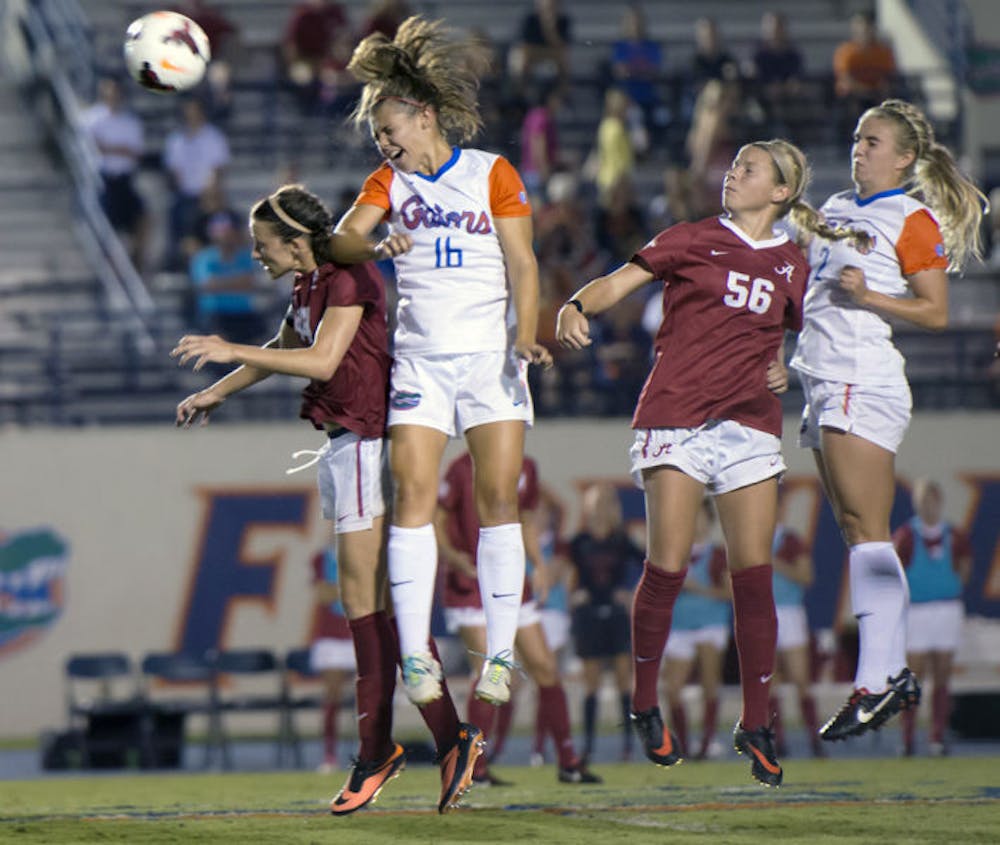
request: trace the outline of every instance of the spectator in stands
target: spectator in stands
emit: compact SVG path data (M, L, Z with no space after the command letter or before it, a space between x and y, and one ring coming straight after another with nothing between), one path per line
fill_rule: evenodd
M624 180L629 180L635 169L635 152L632 139L627 126L628 112L631 104L627 94L619 88L611 87L605 93L604 110L597 131L593 165L594 179L598 192L598 204L606 207L609 203L612 189Z
M721 211L721 198L716 186L721 183L739 146L738 123L740 108L739 82L711 79L704 84L697 98L686 144L689 167L682 177L690 183L688 196L694 205L694 217L703 217Z
M83 121L98 151L98 165L102 182L101 203L113 228L129 236L132 261L139 270L143 269L149 228L149 219L144 201L136 189L134 181L145 147L142 121L125 104L121 86L117 79L107 77L99 80L97 102L84 113Z
M646 19L640 3L630 3L623 14L621 26L623 35L612 44L611 61L611 75L616 82L642 112L644 129L652 133L664 125L667 119L658 88L664 73L664 59L662 47L658 41L647 36L646 29Z
M623 735L622 758L627 759L631 754L632 742L630 708L629 610L636 578L641 570L643 554L634 544L625 530L618 492L611 484L592 484L584 491L582 505L582 529L569 542L569 556L572 567L570 579L570 603L572 610L572 630L576 651L583 663L584 703L584 759L590 758L594 750L598 711L598 700L603 674L609 662L613 670L619 696Z
M413 12L406 0L372 0L369 13L363 22L360 31L359 37L363 38L377 32L386 36L390 41L394 38L399 27Z
M722 747L715 739L719 708L719 694L722 684L723 666L732 624L731 587L725 547L712 540L712 531L717 517L711 499L702 500L696 519L686 576L673 608L672 628L664 652L663 674L672 726L678 738L682 754L689 754L688 723L682 694L696 664L702 700L702 735L699 749L692 758L701 760L722 755Z
M551 83L542 88L537 96L534 105L526 112L520 131L520 166L519 171L532 203L537 203L543 195L547 181L560 162L560 147L556 120L562 104L563 93L558 85Z
M878 37L875 14L871 12L857 12L850 19L851 38L838 45L833 56L834 91L838 107L838 132L851 125L858 114L875 105L891 94L896 82L897 69L892 47Z
M605 270L609 265L616 267L628 259L648 241L650 234L631 179L623 177L611 186L604 204L596 208L594 231L605 262Z
M176 270L183 266L181 250L182 240L192 234L199 212L200 198L205 191L221 181L224 170L231 160L228 142L222 131L207 121L203 104L196 99L184 100L182 108L182 126L170 132L165 140L163 162L171 184L172 196L170 211L167 263L169 269Z
M694 94L698 93L709 80L734 81L740 78L738 62L723 44L715 19L701 16L695 23L695 51L691 66L691 78Z
M328 53L320 64L317 77L317 105L324 115L334 118L343 118L349 113L360 92L360 85L347 69L355 44L355 37L349 29L345 27L337 29L333 35Z
M200 328L205 334L221 334L231 343L254 344L261 340L265 329L264 320L256 305L254 295L257 289L257 268L241 221L236 215L223 211L213 215L207 226L210 244L194 254L191 260L190 273L195 292L196 316Z
M209 224L221 213L226 213L233 217L239 216L235 210L230 205L223 186L220 182L213 182L202 194L199 200L199 209L191 231L182 241L181 248L186 264L189 264L191 258L200 250L210 244L211 240L208 230Z
M785 135L793 99L800 89L803 75L803 59L801 49L789 39L786 19L782 13L767 11L761 18L761 40L754 51L751 73L756 84L756 94L774 133L778 135Z
M964 616L963 591L972 571L972 548L967 537L944 518L942 487L934 480L923 478L913 482L912 501L916 514L893 533L893 543L905 570L910 593L908 620L907 663L919 677L933 679L929 752L933 757L947 753L945 733L950 715L950 684L955 654L960 643ZM911 757L915 750L916 706L903 713L903 753Z
M570 17L561 10L559 0L536 0L534 11L525 15L520 24L518 37L511 46L508 57L509 73L522 91L533 80L536 72L542 66L551 77L553 71L560 88L565 90L569 80L572 26Z
M315 109L319 92L319 77L322 66L328 59L337 31L350 29L348 19L340 4L332 0L305 0L293 8L285 29L281 49L286 79L298 94L301 107L305 113L311 113Z
M310 655L310 666L321 678L323 686L322 736L323 746L323 761L319 768L319 773L330 773L338 768L337 745L337 717L356 672L356 659L349 625L341 599L337 559L333 546L327 546L312 557L312 580L316 606Z

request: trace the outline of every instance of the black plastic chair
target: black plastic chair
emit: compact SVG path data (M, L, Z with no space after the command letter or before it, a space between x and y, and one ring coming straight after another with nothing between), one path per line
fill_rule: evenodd
M285 756L285 739L287 732L287 710L283 668L274 653L268 649L241 648L214 652L208 656L213 669L212 693L213 707L209 739L210 748L220 750L223 768L232 768L229 736L225 726L225 716L234 713L273 712L278 720L276 739L276 765L283 766ZM262 693L258 683L251 692L239 688L249 685L241 682L251 677L271 680L270 688Z
M79 750L82 767L124 766L130 763L129 752L139 750L141 743L142 702L137 690L131 660L127 654L121 652L74 653L67 658L65 666L66 702L69 731L79 738Z
M206 658L179 652L153 652L144 656L140 665L141 691L145 705L144 734L144 749L145 763L152 767L179 765L188 716L206 716L210 726L214 711L212 686L214 669ZM208 766L210 762L209 746L205 746L204 765ZM171 686L169 694L158 689L165 685Z
M322 690L315 687L306 691L296 691L296 684L303 681L319 682L319 674L313 670L311 663L311 652L309 648L293 648L285 654L286 719L284 739L291 749L295 766L301 768L302 764L300 737L295 722L295 713L300 710L321 709L324 702Z

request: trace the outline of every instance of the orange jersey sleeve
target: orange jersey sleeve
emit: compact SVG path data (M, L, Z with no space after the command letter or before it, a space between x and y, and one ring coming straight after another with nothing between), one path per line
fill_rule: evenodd
M495 217L514 217L527 216L531 214L531 207L521 179L515 168L505 158L499 156L490 170L489 180L491 213Z
M364 204L375 205L388 213L391 207L390 200L390 187L393 176L393 172L388 164L383 164L366 179L354 204Z
M896 251L903 275L908 276L923 270L934 269L947 269L949 262L945 252L942 236L938 224L927 210L921 209L907 216L896 245Z

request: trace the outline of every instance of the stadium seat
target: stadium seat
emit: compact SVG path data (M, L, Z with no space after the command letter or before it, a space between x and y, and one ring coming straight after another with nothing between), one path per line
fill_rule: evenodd
M138 765L141 740L142 701L137 689L131 659L122 652L74 653L66 659L65 674L68 726L79 738L80 763L84 768Z
M154 652L143 656L140 669L141 692L144 703L143 742L144 764L154 768L180 765L183 748L187 717L191 715L205 716L211 722L214 712L212 690L213 667L205 658L177 652ZM206 767L210 761L209 747L206 746L204 760Z
M317 681L319 676L312 668L309 648L293 648L286 653L285 663L286 716L284 739L291 750L295 767L301 768L302 762L300 740L295 721L295 712L304 709L320 709L323 705L323 697L320 691L314 688L296 692L296 688L304 681Z

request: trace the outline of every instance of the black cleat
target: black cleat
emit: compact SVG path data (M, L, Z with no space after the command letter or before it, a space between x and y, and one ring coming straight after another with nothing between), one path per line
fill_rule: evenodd
M660 711L658 707L653 707L647 710L637 713L633 712L631 716L632 723L643 744L645 754L650 761L662 766L670 766L682 761L677 738L665 728Z
M766 786L780 786L783 778L783 771L778 761L774 746L774 732L767 727L763 726L751 731L747 730L738 722L734 730L733 739L735 751L751 758L751 772L754 778Z
M919 703L921 695L920 683L908 668L904 668L897 677L887 677L888 685L887 690L874 694L863 688L855 690L837 714L820 729L819 734L825 741L837 741L878 729L898 712L916 707Z
M472 786L472 773L477 759L484 749L485 745L481 731L476 727L467 723L460 723L456 744L440 759L442 789L437 812L444 814L456 806L464 793Z
M558 772L558 779L560 783L577 784L599 784L603 783L603 779L599 776L589 771L586 765L582 762L570 768L560 768Z

